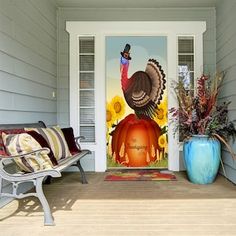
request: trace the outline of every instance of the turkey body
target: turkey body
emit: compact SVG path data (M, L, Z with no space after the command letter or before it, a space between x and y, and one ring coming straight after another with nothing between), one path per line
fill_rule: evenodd
M134 111L138 118L143 118L147 117L152 118L155 116L158 105L162 99L165 88L165 82L166 84L165 76L164 72L158 62L154 59L149 59L145 71L138 71L133 74L129 79L128 74L129 60L122 57L121 60L121 83L124 96L127 103Z

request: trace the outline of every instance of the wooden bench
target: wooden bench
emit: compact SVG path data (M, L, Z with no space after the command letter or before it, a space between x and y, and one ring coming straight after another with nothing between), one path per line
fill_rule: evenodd
M31 173L26 173L18 171L9 171L10 166L14 165L14 158L23 156L27 159L27 155L34 153L37 155L43 151L48 153L51 151L47 148L44 148L37 150L31 152L23 155L9 156L8 157L0 155L0 197L9 197L13 198L20 199L31 196L37 197L41 203L43 208L44 214L44 225L55 225L51 211L47 200L44 194L42 185L44 181L50 182L50 178L55 177L61 177L61 172L67 168L71 166L76 166L79 168L81 176L81 181L83 184L87 183L85 173L81 165L80 160L86 155L91 153L89 150L81 150L79 142L80 137L75 138L77 147L82 151L72 156L67 157L58 162L58 165L54 166L52 169L36 171ZM0 130L12 129L16 129L29 127L34 128L46 128L45 124L41 120L37 123L17 124L0 125ZM35 187L34 192L18 193L18 188L20 184L29 182L32 182ZM3 192L3 179L11 183L12 185L12 192L10 193ZM17 168L14 169L17 170Z

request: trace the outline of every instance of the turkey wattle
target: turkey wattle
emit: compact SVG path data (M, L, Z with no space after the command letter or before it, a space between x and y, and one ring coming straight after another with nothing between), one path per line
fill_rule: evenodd
M149 59L145 71L138 71L133 74L129 79L128 74L129 62L131 59L127 50L121 54L120 66L121 76L121 84L125 99L127 103L135 112L138 118L143 118L146 116L152 118L154 117L156 113L164 92L165 86L166 81L164 72L158 62L154 59ZM130 45L127 43L125 49L130 49Z

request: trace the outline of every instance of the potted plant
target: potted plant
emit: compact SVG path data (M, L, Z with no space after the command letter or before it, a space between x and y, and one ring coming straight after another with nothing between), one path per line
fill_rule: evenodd
M221 157L221 142L223 142L229 150L233 158L235 159L235 155L227 142L230 137L236 137L236 131L233 123L228 120L228 107L231 102L225 102L221 104L217 104L217 99L221 85L221 82L224 76L224 72L216 75L213 79L203 74L197 81L197 89L195 95L191 94L190 90L186 87L184 83L180 81L173 87L178 100L179 107L173 108L170 109L171 119L174 124L174 133L179 135L180 140L183 141L184 162L189 180L194 183L201 184L205 184L212 183L217 175L220 163L221 162L224 173L226 176Z

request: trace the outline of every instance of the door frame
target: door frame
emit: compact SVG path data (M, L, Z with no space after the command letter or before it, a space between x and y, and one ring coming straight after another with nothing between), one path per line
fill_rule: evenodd
M167 65L168 71L166 71L168 98L168 108L174 107L178 107L177 101L171 89L171 83L178 80L178 36L194 36L195 40L195 76L201 75L203 67L203 34L206 29L206 22L202 21L117 21L113 22L101 21L66 21L66 29L70 37L69 42L70 62L69 69L70 111L70 125L74 128L75 135L79 135L79 129L78 122L79 116L78 111L79 97L78 90L79 92L78 53L78 36L95 36L95 141L94 143L82 143L82 147L90 149L94 154L95 171L102 172L107 169L106 158L106 99L105 82L106 78L105 61L105 40L106 36L114 35L141 36L167 36ZM178 171L180 167L180 146L178 141L178 137L173 135L173 124L170 123L168 118L168 170Z

